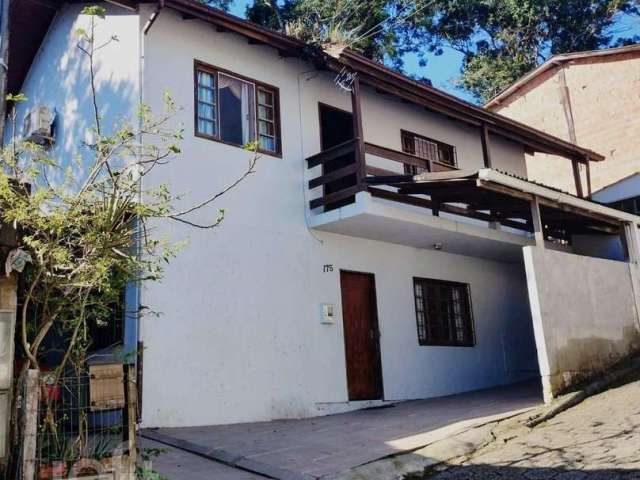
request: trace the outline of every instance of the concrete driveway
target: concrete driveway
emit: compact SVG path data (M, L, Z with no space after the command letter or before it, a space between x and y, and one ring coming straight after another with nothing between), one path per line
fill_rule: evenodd
M387 407L314 418L219 426L144 430L141 436L212 461L233 466L239 470L277 479L295 480L330 479L351 468L388 456L417 449L466 428L513 414L540 404L542 400L538 381L433 399L402 402ZM188 466L182 465L183 477L168 477L176 480L189 478Z

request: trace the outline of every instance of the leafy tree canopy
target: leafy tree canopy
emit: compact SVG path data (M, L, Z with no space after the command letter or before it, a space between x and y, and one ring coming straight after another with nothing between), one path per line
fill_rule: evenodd
M228 11L230 7L234 0L201 0L202 2L203 3L211 7L217 8L226 11Z
M397 26L403 19L405 15L415 8L416 2L405 0L286 0L282 3L274 0L255 0L247 9L246 15L249 20L296 37L308 42L324 45L329 44L342 44L360 52L372 59L379 61L388 60L395 63L400 61L401 52L397 43Z
M636 43L640 38L632 36L619 38L614 42L612 27L622 14L637 16L639 12L638 3L634 0L436 0L412 18L412 24L403 29L405 50L415 51L419 56L431 51L441 55L443 46L451 47L463 53L464 57L460 86L473 93L478 99L487 100L499 92L552 55L569 52L590 50L627 43Z
M359 51L370 58L402 68L402 56L407 53L416 53L424 67L428 54L443 54L443 47L450 47L462 53L464 57L459 86L471 92L480 100L487 100L552 55L638 42L640 37L612 31L620 15L638 16L640 8L637 0L337 0L255 0L247 9L247 17L254 22L292 35L307 41L322 44L340 43Z

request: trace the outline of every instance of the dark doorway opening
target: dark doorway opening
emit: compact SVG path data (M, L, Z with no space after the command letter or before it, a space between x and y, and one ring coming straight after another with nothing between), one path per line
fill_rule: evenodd
M342 299L343 321L349 401L383 399L383 390L377 310L377 305L375 287L375 278L373 274L340 271Z
M353 121L352 113L324 104L319 104L321 147L323 151L353 139L354 138ZM353 174L328 183L324 187L324 195L343 190L357 184L357 176ZM355 154L351 152L324 164L323 167L323 175L344 167L355 162ZM332 210L355 202L355 195L336 202L325 205L325 211Z

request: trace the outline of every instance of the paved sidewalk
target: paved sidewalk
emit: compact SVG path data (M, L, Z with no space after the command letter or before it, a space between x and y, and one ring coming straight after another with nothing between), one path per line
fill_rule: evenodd
M497 442L478 452L469 460L434 476L430 476L428 480L483 480L498 479L521 480L640 480L640 380L592 397L523 435L506 442Z
M149 440L143 439L141 443L142 448L159 448L165 450L157 458L153 459L152 464L153 470L170 480L265 480L265 477L250 473L201 457L197 455Z
M365 410L317 418L209 427L145 430L143 435L170 445L277 479L306 479L329 478L350 468L401 452L418 448L463 428L541 404L538 381L517 385L427 400L403 402L388 408Z

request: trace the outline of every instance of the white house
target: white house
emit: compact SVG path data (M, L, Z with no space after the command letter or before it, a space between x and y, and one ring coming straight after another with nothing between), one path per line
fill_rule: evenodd
M246 167L251 154L241 146L257 139L262 149L256 172L222 200L227 213L222 227L213 233L171 223L158 225L161 233L175 240L189 238L191 243L169 267L163 281L128 293L128 302L149 305L163 314L138 323L129 318L125 326L125 345L142 351L142 419L144 426L192 426L312 416L394 401L440 396L539 377L540 335L537 350L521 248L533 245L598 256L597 241L577 241L598 234L617 245L625 222L634 226L638 218L526 181L525 152L553 153L577 162L601 161L601 155L475 106L403 76L347 50L333 56L298 41L264 29L191 0L162 0L148 3L120 0L105 4L109 12L97 31L102 36L118 35L119 41L101 51L98 58L98 96L104 106L104 125L132 115L141 100L157 110L167 89L182 108L176 119L186 127L180 159L151 179L198 199L231 183ZM44 0L14 1L15 27L11 36L10 90L24 92L30 100L18 109L18 126L26 113L40 104L56 111L54 154L72 153L91 118L88 97L87 66L76 47L75 29L86 24L81 4Z

